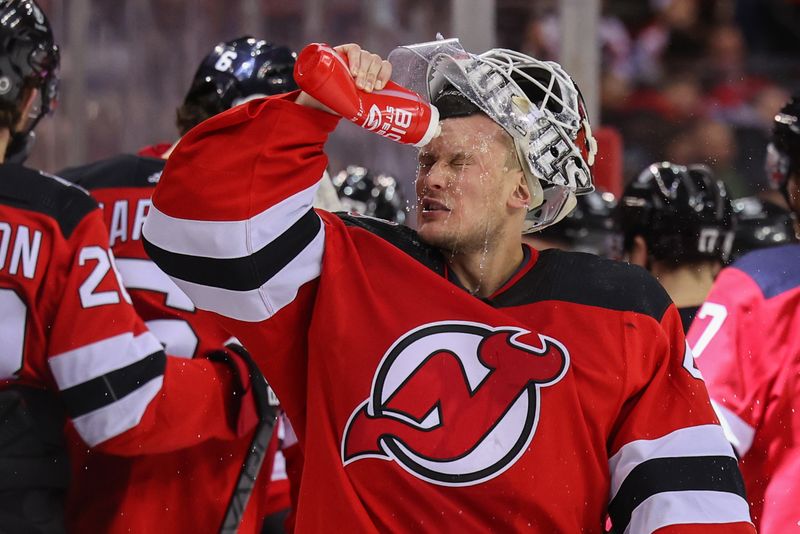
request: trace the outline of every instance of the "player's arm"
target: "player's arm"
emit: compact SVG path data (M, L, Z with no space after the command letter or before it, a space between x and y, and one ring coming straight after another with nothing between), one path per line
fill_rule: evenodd
M674 533L751 533L756 531L750 522L749 507L744 495L744 486L734 453L714 415L701 375L694 366L692 354L684 338L680 318L676 308L670 303L660 321L639 316L626 322L625 344L627 365L626 394L621 401L619 418L609 441L609 465L611 484L609 511L614 531Z
M253 323L268 319L295 300L301 287L319 277L325 244L325 225L312 207L314 196L327 165L323 145L340 120L310 96L296 92L282 96L253 101L207 120L184 136L170 157L153 196L153 203L143 230L144 244L148 254L192 300L198 308L214 312L225 318ZM388 63L354 45L346 45L339 49L347 53L357 85L382 84L389 78Z
M246 393L247 377L241 382L231 366L200 358L191 360L166 356L160 343L145 327L130 304L128 296L119 282L113 258L108 248L108 236L99 210L94 209L80 222L66 243L68 262L60 271L63 278L62 297L56 308L49 334L48 351L49 368L62 397L72 424L87 444L115 454L147 454L179 449L212 438L232 438L236 435L241 395Z
M781 357L771 354L764 359L758 346L774 325L760 324L761 316L759 310L763 302L763 295L757 284L744 272L735 268L727 268L720 273L706 301L701 308L687 335L690 345L693 349L697 365L703 373L713 406L728 437L740 458L747 454L753 442L757 428L763 419L770 393L769 389L780 367Z

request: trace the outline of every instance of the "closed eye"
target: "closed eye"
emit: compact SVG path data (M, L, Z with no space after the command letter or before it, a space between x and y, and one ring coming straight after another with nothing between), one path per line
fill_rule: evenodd
M473 158L471 156L464 154L459 154L451 160L450 165L456 167L462 167L470 165L473 161Z

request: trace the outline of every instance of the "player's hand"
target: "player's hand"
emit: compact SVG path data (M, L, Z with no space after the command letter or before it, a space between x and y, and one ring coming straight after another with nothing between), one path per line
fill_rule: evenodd
M211 360L224 363L228 365L235 376L238 386L234 394L239 397L238 411L234 422L236 435L240 437L245 435L253 429L258 423L260 414L257 399L254 393L252 372L249 366L254 365L249 354L243 347L231 344L222 349L209 352L204 356Z
M366 92L383 89L391 77L392 67L390 63L379 56L362 49L358 44L351 43L333 47L337 52L346 58L357 88ZM295 103L318 109L337 115L337 113L303 91L298 96Z
M358 88L367 92L383 89L391 77L392 67L390 63L379 56L362 49L358 44L351 43L338 46L333 49L346 58L352 75Z

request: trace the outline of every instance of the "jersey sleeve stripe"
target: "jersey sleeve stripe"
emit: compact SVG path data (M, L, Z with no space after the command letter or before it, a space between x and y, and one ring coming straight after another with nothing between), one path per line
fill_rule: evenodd
M646 500L634 510L630 522L624 530L624 534L650 533L669 525L711 524L750 523L749 508L747 502L739 496L731 493L703 491L682 491L656 494ZM614 524L615 532L623 531Z
M199 284L237 291L246 291L259 288L281 270L307 247L322 230L322 221L311 208L286 231L261 249L247 256L227 259L201 257L171 252L145 240L145 248L150 257L168 274L173 277Z
M711 404L719 419L722 428L727 439L733 446L736 452L741 459L749 450L753 443L755 432L754 428L726 407L712 400Z
M324 225L312 242L298 255L294 258L279 272L259 288L247 291L237 291L195 283L174 277L172 279L179 288L191 298L197 308L214 312L223 316L246 322L259 322L269 318L294 300L301 286L319 277L324 249Z
M172 217L160 211L155 205L151 206L143 230L143 236L152 244L160 248L173 253L206 258L229 259L245 257L249 255L255 250L260 250L293 227L310 210L319 182L310 187L294 194L249 219L236 221L208 221L184 219Z
M656 458L696 457L707 456L726 456L735 458L732 448L725 437L721 427L715 424L708 424L679 429L659 438L651 440L637 440L626 444L614 455L609 460L609 465L611 477L611 490L610 499L614 498L625 480L636 467L644 462Z
M97 410L88 413L73 420L73 424L85 442L91 447L116 436L138 425L150 403L161 389L163 382L163 375L144 384L130 394Z
M737 460L729 456L704 456L700 457L656 458L639 464L627 477L609 507L609 514L615 527L621 528L628 525L635 510L646 500L657 494L671 492L690 492L697 491L727 493L738 495L744 502L744 486L738 468ZM680 499L678 494L675 499Z
M128 366L114 371L62 391L62 395L70 417L76 418L103 407L127 396L134 392L143 385L148 383L152 380L163 376L166 365L166 357L163 351L159 351Z
M127 332L53 356L48 361L52 373L58 386L62 391L138 362L164 349L158 340L149 332L144 332L135 337L132 333ZM116 356L111 359L110 355Z

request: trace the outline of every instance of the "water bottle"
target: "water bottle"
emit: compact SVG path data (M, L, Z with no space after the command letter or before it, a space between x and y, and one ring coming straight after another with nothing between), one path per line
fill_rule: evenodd
M302 90L337 113L361 127L397 142L418 147L425 146L440 132L438 110L419 95L391 81L383 89L368 93L357 88L348 66L347 59L325 44L314 43L305 47L297 57L294 72L295 81Z

